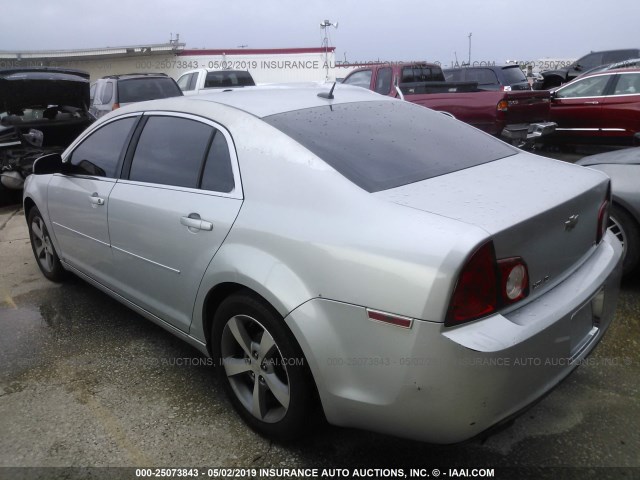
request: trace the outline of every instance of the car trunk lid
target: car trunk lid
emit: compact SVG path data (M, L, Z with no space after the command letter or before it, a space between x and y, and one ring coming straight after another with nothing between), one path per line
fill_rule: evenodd
M533 294L544 291L570 274L593 250L597 234L599 210L605 198L609 182L605 175L562 162L522 153L511 157L385 191L377 192L376 196L398 204L444 216L483 228L492 237L498 258L522 257L527 265Z

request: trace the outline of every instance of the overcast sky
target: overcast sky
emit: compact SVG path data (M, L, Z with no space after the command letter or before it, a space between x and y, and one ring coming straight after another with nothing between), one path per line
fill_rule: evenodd
M572 58L591 51L640 46L640 0L471 0L279 0L128 0L89 1L73 0L29 0L24 2L3 0L0 24L0 50L14 51L86 48L164 43L176 32L189 48L235 48L243 44L254 48L312 47L322 45L322 32L318 24L325 19L339 23L338 29L330 29L331 45L336 47L336 60L363 61L378 59L388 61L423 59L447 64L455 60L455 52L461 62L468 57L468 35L472 32L471 61L492 60L501 62L507 60L529 61L547 57Z

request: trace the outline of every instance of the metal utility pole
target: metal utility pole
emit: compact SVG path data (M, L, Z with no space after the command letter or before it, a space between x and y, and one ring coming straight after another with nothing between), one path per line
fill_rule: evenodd
M469 45L468 62L468 66L470 66L471 56L471 41L472 33L469 33L468 37L469 41Z
M330 20L325 20L320 24L320 28L324 29L324 36L322 45L325 50L325 68L326 72L325 77L325 81L328 81L329 77L329 62L328 58L329 44L329 40L327 30L328 27L332 26L337 29L338 27L338 22L334 23L330 22Z

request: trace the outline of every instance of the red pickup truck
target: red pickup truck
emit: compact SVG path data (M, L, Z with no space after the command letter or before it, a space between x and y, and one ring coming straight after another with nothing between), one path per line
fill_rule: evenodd
M550 94L546 91L488 91L478 90L476 82L447 82L440 67L434 64L417 62L412 63L368 65L353 71L344 79L343 83L367 88L383 95L394 96L438 111L445 112L490 134L504 137L516 144L532 143L555 130L556 124L550 121Z

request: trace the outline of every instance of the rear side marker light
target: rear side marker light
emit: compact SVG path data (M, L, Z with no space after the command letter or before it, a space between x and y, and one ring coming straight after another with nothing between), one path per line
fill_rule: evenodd
M394 315L374 310L367 309L368 318L371 320L380 322L409 329L411 328L414 320L408 317Z
M596 237L596 244L599 244L602 239L606 233L608 225L609 216L611 191L611 186L609 182L605 198L600 207L598 214L598 219Z
M498 111L507 112L508 110L508 102L505 100L501 100L497 105L497 109Z

